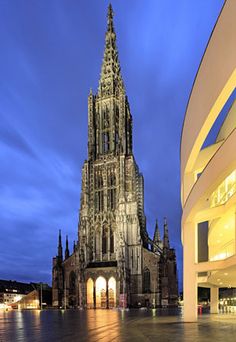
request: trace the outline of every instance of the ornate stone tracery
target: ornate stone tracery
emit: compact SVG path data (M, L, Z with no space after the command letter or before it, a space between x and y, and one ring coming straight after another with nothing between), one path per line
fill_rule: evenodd
M97 94L93 94L91 89L88 99L88 158L84 163L82 171L82 184L78 231L78 240L73 252L64 262L60 248L58 255L53 262L53 297L54 305L67 305L72 303L78 306L107 308L116 306L137 305L144 304L144 300L154 301L157 306L161 304L160 272L158 267L159 263L168 260L169 247L165 250L165 254L162 259L160 241L156 241L155 249L149 247L153 242L148 236L146 228L146 219L144 211L144 181L134 157L132 139L132 117L122 78L116 44L116 36L113 25L113 11L109 5L108 16L108 28L106 34L105 50ZM172 251L172 261L175 262L175 255Z

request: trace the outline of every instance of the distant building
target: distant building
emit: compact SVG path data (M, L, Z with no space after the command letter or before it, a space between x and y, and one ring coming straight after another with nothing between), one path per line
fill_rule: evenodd
M42 300L42 306L52 306L52 289L46 284L42 283L24 283L15 281L7 280L0 280L0 304L4 304L6 306L10 306L14 308L25 309L39 309L41 306L41 298Z
M182 132L181 151L181 194L183 211L182 220L183 261L184 280L183 284L184 296L184 321L193 321L197 320L197 287L205 287L210 288L210 298L211 313L218 313L219 307L219 288L236 287L236 153L236 103L235 99L236 75L236 46L235 42L236 30L236 22L235 18L236 0L226 0L208 43L193 86L186 113ZM207 138L219 128L218 133L213 143L206 147ZM223 119L221 114L225 114L223 122L217 118Z
M68 239L66 239L65 259L63 255L61 233L59 233L58 251L57 255L53 260L53 306L78 306L90 308L110 308L118 306L162 306L177 305L178 291L175 250L170 247L167 220L164 221L164 237L161 241L158 225L156 223L154 238L149 237L146 228L146 218L144 212L144 180L133 155L132 116L121 73L116 44L116 36L113 24L113 11L109 5L108 16L108 25L106 34L104 55L98 91L94 96L91 90L88 99L88 158L84 163L82 174L82 183L81 202L78 228L78 242L74 245L73 254L69 254Z
M24 309L38 309L50 307L52 306L52 288L47 285L49 284L39 283L31 283L33 288L33 291L32 291L25 296L19 301L13 305L13 308Z
M0 304L2 304L9 305L18 301L32 291L33 291L33 288L31 284L14 281L8 280L0 280Z

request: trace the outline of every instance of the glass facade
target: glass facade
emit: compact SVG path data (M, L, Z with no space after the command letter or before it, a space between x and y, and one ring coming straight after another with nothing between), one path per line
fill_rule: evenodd
M236 170L234 170L217 188L212 194L210 198L210 206L213 207L214 207L225 204L234 194L236 191Z
M219 219L214 220L210 225L209 228L208 242L209 246L209 260L211 261L222 260L227 258L235 254L235 219L236 221L235 213L233 208L232 208L227 212Z

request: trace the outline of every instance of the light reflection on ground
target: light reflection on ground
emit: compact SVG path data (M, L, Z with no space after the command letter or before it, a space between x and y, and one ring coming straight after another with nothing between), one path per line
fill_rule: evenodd
M23 341L28 341L32 342L43 341L49 342L58 341L87 341L91 342L96 341L158 341L162 342L169 341L173 342L184 341L189 341L193 342L198 341L234 341L236 334L236 314L206 315L202 315L199 319L197 323L183 323L181 312L176 310L152 310L148 311L142 310L121 311L117 310L91 310L84 311L76 310L59 311L55 310L41 311L18 311L0 312L0 342Z

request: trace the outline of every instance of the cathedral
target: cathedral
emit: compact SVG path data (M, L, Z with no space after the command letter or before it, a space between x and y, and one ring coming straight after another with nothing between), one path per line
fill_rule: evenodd
M175 249L170 248L167 222L164 218L164 235L162 241L157 221L153 239L150 238L146 229L146 218L144 212L144 181L134 157L132 145L132 117L128 100L123 82L116 43L116 36L113 24L113 12L109 4L107 19L107 29L105 39L105 48L97 94L90 93L88 97L88 156L84 163L82 171L82 182L78 231L78 242L74 242L73 253L69 252L67 237L64 256L60 231L59 236L57 256L53 258L52 282L53 294L53 306L58 307L104 308L123 307L138 307L142 306L155 307L176 305L178 298L178 290Z

